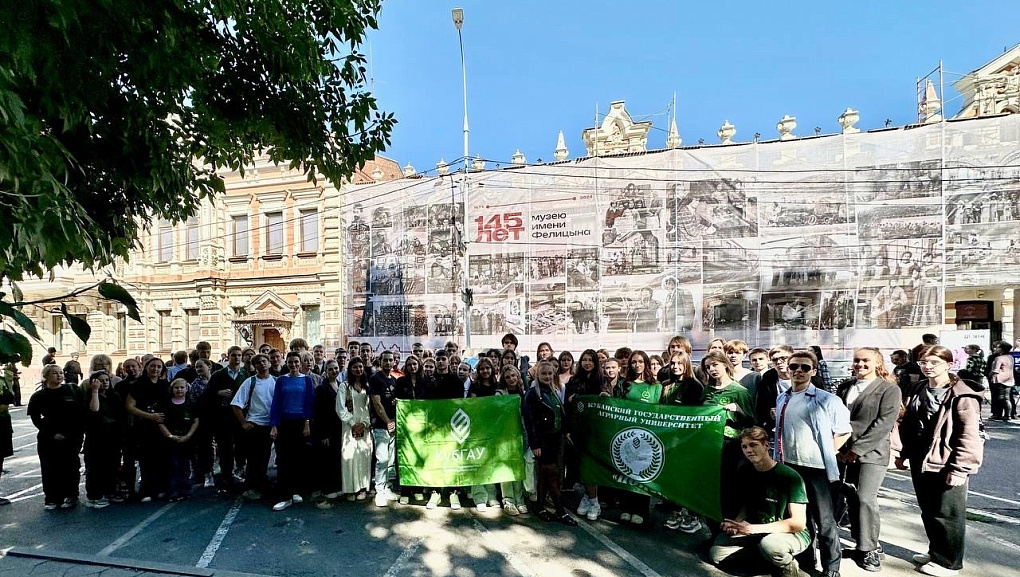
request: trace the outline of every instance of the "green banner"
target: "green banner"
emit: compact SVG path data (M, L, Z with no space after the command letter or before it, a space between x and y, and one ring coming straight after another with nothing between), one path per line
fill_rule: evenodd
M498 395L488 397L447 400L398 401L396 438L399 479L401 485L435 487L454 487L524 480L524 447L521 414L521 399L516 395Z
M579 397L572 408L572 439L581 454L581 478L586 482L661 497L711 519L719 519L721 515L719 483L725 412L721 407L648 404L605 397L585 396Z

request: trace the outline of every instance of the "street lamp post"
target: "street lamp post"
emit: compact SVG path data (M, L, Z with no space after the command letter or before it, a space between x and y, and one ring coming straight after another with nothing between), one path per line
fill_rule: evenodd
M462 271L464 278L462 295L464 306L465 349L471 349L471 319L472 293L470 289L466 238L467 232L468 174L470 169L469 146L469 130L467 104L466 64L463 41L462 30L464 19L464 10L458 7L452 10L452 19L457 30L459 43L462 67L463 107L464 111L463 130L463 151L464 177L462 185L463 189L463 206L461 222L461 235L460 242L453 250L463 250Z

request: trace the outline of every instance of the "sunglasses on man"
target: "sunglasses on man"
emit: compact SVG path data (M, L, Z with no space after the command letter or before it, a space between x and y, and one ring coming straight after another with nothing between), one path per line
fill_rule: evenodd
M791 372L796 371L802 371L806 373L814 370L814 366L807 364L792 363L787 366Z

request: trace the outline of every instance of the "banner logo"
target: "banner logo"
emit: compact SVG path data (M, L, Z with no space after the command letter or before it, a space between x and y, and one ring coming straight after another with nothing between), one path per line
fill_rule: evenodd
M458 409L451 418L450 423L452 435L457 440L459 444L463 444L471 433L471 420L467 413L462 409Z
M621 431L614 437L611 443L611 454L614 465L619 472L634 480L641 482L648 482L653 480L658 476L662 469L664 461L664 448L658 437L648 430L637 428L629 428Z

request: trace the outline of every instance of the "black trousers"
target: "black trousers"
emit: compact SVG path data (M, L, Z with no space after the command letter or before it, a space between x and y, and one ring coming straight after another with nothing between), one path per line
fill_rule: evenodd
M270 438L271 427L267 426L253 425L251 429L243 433L242 438L246 453L246 488L264 494L268 494L269 487L268 482L268 467L273 446L273 442Z
M963 567L963 562L966 527L966 505L969 480L960 486L950 487L945 482L945 473L935 473L921 472L922 456L917 459L909 459L911 475L921 514L922 523L929 541L928 553L932 561L945 568L958 570ZM919 465L913 465L916 460Z
M278 492L281 499L286 499L296 494L308 494L310 477L308 473L310 463L311 449L310 443L312 439L303 435L304 419L283 421L277 428L276 453Z
M846 482L855 486L857 490L855 496L847 496L847 503L850 515L851 531L858 551L867 552L875 550L879 547L879 543L881 524L880 513L878 505L878 491L886 475L887 467L883 465L857 462L847 465Z
M78 487L80 480L80 461L78 455L82 441L80 437L72 439L66 438L60 441L54 440L49 434L45 437L40 434L37 438L37 452L40 464L45 502L57 504L68 498L77 499L79 495Z
M807 515L808 525L819 549L823 570L839 570L842 553L839 538L837 521L834 516L835 506L836 484L829 481L825 470L794 465L788 465L799 473L804 481L808 497Z
M229 485L232 481L235 464L235 443L239 444L241 436L239 426L235 417L232 413L228 415L218 414L211 417L213 421L209 429L209 433L215 442L216 454L220 467L221 480L221 486Z
M118 444L118 440L105 435L89 434L86 438L84 448L84 456L86 471L86 494L89 499L98 499L116 494L118 467L120 463L121 455Z
M1003 419L1010 416L1009 397L1012 388L1012 384L991 383L991 410L993 419Z

